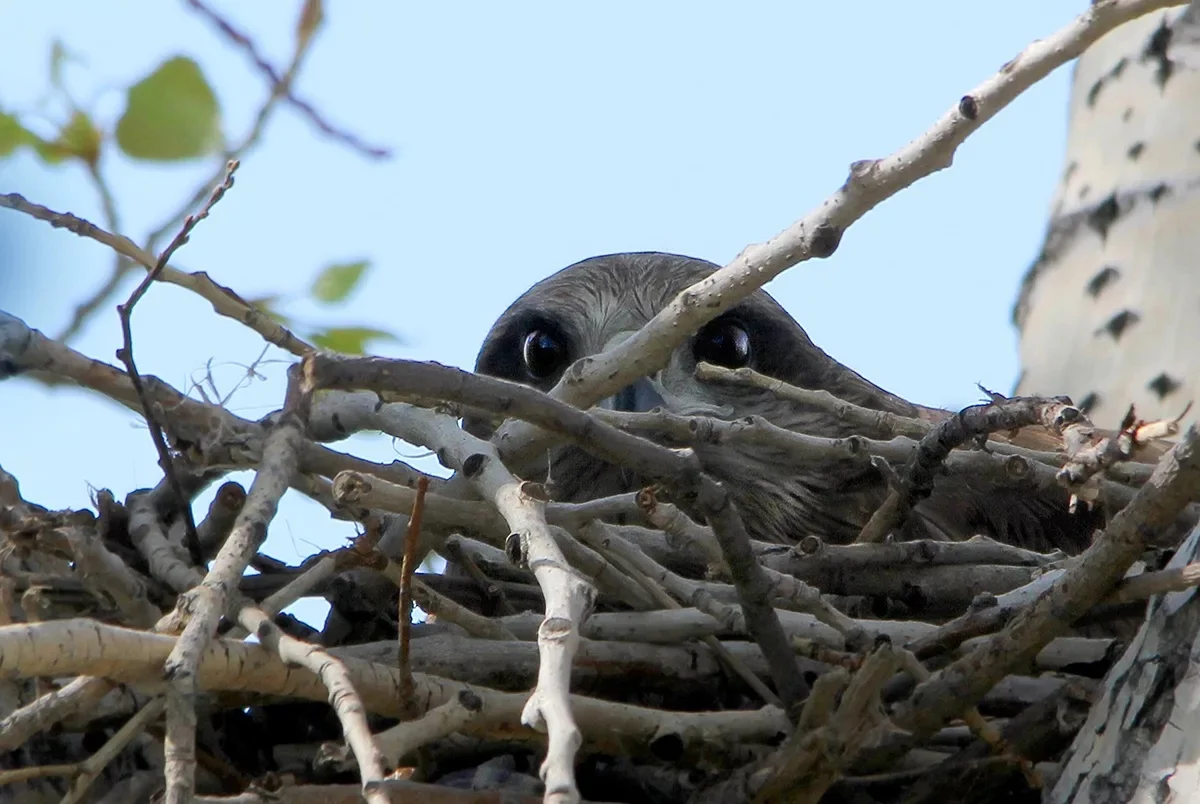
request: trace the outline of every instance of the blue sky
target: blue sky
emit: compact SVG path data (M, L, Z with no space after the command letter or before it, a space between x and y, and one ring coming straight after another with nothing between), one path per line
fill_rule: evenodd
M327 21L298 85L298 94L367 140L395 148L391 161L373 162L332 143L290 109L275 117L261 149L244 161L237 184L174 260L185 270L203 270L245 296L303 292L322 265L335 261L370 258L374 268L344 309L328 312L299 301L286 310L319 321L370 325L398 332L404 340L378 352L469 367L490 324L508 303L535 281L580 258L615 251L663 249L726 263L748 243L764 240L802 216L841 184L852 161L886 155L920 133L961 96L1033 40L1059 29L1087 4L1081 0L1039 0L995 6L940 0L920 3L713 2L503 3L328 2ZM848 232L834 258L797 266L767 286L825 350L879 384L918 402L958 408L977 400L976 382L1007 392L1018 374L1014 332L1008 320L1018 281L1040 246L1050 197L1060 173L1070 72L1066 67L1015 102L962 147L953 166L879 206ZM147 0L100 3L68 0L55 4L0 3L0 109L31 109L46 90L50 45L57 37L83 61L68 68L68 83L97 119L113 127L123 107L122 89L174 54L195 57L219 95L227 136L240 138L267 90L249 61L181 3ZM90 394L17 380L0 383L0 464L18 476L26 497L49 507L86 506L91 488L110 488L119 496L158 481L153 447L137 416ZM261 340L184 291L164 286L152 288L134 317L140 369L183 387L202 377L210 360L217 383L230 389L262 350ZM62 329L76 303L104 280L112 260L103 247L0 209L0 259L23 280L1 290L0 306L49 334ZM103 164L121 206L125 233L139 240L213 169L207 163L148 167L108 153ZM0 188L99 222L99 201L80 167L46 168L25 155L0 162ZM353 532L298 495L288 493L264 551L287 561L339 545ZM215 3L280 66L289 56L297 2L225 3ZM234 395L230 409L254 419L281 404L285 355L271 351L258 379ZM110 362L121 339L115 310L96 316L74 347ZM375 459L420 455L383 437L356 436L353 449ZM318 618L323 605L308 601L299 612Z

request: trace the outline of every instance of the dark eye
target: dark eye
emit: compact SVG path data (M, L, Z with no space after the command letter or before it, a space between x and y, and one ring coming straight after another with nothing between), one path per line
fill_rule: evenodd
M718 321L709 324L698 333L693 344L693 353L697 362L706 362L729 368L742 368L750 363L750 339L744 328L731 321Z
M525 337L523 345L523 360L528 373L534 380L545 380L564 367L567 360L567 350L560 337L544 330L533 330Z

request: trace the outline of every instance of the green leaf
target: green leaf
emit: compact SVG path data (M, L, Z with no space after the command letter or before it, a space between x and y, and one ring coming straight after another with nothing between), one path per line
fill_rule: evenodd
M33 144L37 138L23 126L17 117L0 111L0 158L8 156L21 146Z
M98 163L103 136L86 113L76 110L69 121L60 131L57 138L51 143L43 143L43 148L39 148L39 154L44 150L57 152L62 157L76 157L93 166ZM48 156L43 152L43 159Z
M25 127L15 115L0 112L0 158L6 157L22 146L30 146L46 164L59 164L71 155L62 143L46 141Z
M125 153L134 158L153 161L169 161L196 158L212 152L221 147L223 140L220 128L220 112L216 98L198 64L190 58L179 56L163 62L156 70L129 89L125 111L118 123L116 131L117 143Z
M312 333L311 339L315 345L323 349L330 350L346 354L359 355L364 354L367 342L375 340L398 341L397 337L391 333L381 330L365 327L342 327L328 329L323 332Z
M334 304L344 301L354 289L370 265L369 261L363 260L350 263L333 264L324 268L314 281L311 290L311 295L315 300L328 304Z

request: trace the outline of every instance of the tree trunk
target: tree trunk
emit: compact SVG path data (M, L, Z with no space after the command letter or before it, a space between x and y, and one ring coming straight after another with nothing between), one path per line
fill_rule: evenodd
M1123 26L1100 40L1081 57L1075 70L1065 164L1041 254L1025 276L1014 312L1023 371L1017 386L1017 394L1069 394L1099 426L1117 426L1132 403L1144 420L1178 416L1200 389L1200 168L1200 9L1194 1L1181 17L1179 9L1148 15Z
M1132 404L1142 419L1175 418L1200 391L1200 0L1194 0L1185 10L1147 16L1121 27L1089 49L1079 61L1074 77L1066 158L1043 249L1025 277L1014 312L1023 369L1016 393L1068 393L1099 426L1118 426ZM1185 802L1200 799L1200 674L1200 599L1194 590L1154 599L1136 638L1106 679L1104 691L1062 762L1060 776L1044 798L1049 803ZM1172 566L1189 564L1200 550L1199 528L1173 558Z

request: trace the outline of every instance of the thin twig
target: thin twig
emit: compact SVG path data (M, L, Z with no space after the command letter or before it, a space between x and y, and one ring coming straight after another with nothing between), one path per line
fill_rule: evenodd
M993 401L968 407L942 422L922 438L898 483L859 533L855 543L877 543L903 524L908 514L917 503L931 494L936 477L950 453L973 439L984 439L993 432L1014 430L1038 423L1054 428L1084 420L1083 414L1065 397L1046 399L1025 397L1008 399L989 393Z
M480 590L492 609L489 613L497 613L502 616L515 614L516 610L507 599L503 592L480 568L474 559L465 551L459 536L451 536L442 544L442 551L447 560L461 567L472 580L479 586Z
M123 335L123 345L116 355L126 367L129 378L141 403L143 414L159 457L159 463L175 495L177 504L186 527L185 534L186 545L194 563L200 566L204 559L189 500L184 494L163 430L153 411L150 399L134 359L131 319L134 308L163 270L176 250L188 242L189 236L197 224L208 216L212 208L233 185L234 175L239 163L235 159L227 164L223 181L213 188L209 200L197 214L188 216L180 230L168 246L159 256L155 267L149 271L124 304L117 307Z
M410 654L411 622L413 603L412 578L415 568L418 538L420 534L424 500L429 484L425 478L420 478L412 513L409 519L401 567L402 573L399 600L399 669L401 681L401 702L406 711L415 714L414 691L411 671Z
M707 520L717 539L739 595L748 631L766 655L778 693L789 707L808 696L808 686L797 665L786 636L770 600L772 582L756 558L743 522L726 489L699 470L695 455L688 457L623 431L534 388L433 363L375 358L348 358L315 352L305 357L306 368L318 388L353 390L362 388L439 399L527 420L561 435L601 459L621 465L666 484L677 498L686 502Z
M1128 506L1119 512L1077 563L1067 570L1064 576L997 635L918 686L910 699L898 708L893 718L898 726L918 738L931 734L967 705L973 704L1013 668L1032 659L1050 640L1061 633L1112 589L1144 548L1146 535L1170 524L1186 504L1200 495L1200 435L1194 426L1187 431Z
M281 75L259 50L251 38L238 30L229 22L200 0L185 0L186 4L206 18L229 40L246 52L257 68L267 79L271 86L272 95L280 96L299 111L317 128L327 136L344 144L366 157L373 159L387 159L393 155L389 148L369 145L354 134L331 124L308 102L297 98L292 89L292 77L289 71ZM309 1L301 17L311 16L307 6L315 5Z

